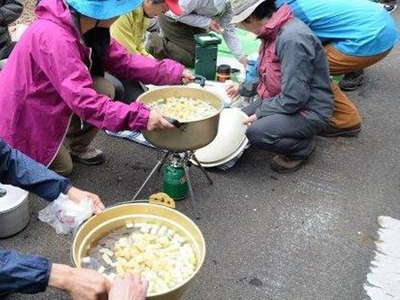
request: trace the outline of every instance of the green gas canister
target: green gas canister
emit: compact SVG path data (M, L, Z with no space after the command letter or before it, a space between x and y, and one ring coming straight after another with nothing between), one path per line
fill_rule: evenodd
M169 163L164 166L163 171L163 181L162 188L163 192L167 194L175 200L181 200L186 198L188 190L188 184L186 178L184 169L183 164L177 157L174 157Z

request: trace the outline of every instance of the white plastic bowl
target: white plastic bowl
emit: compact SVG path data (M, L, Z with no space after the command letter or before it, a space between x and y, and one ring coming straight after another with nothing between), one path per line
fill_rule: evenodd
M221 160L215 162L207 163L201 163L201 165L205 168L211 168L223 165L227 163L231 160L235 158L241 153L245 150L249 142L247 138L243 141L243 142L238 148L237 150L227 157ZM198 164L194 163L192 159L192 164L193 162L196 166Z
M243 144L246 139L246 132L247 126L242 123L247 117L247 115L239 109L235 108L228 108L221 112L218 130L216 138L208 145L195 151L195 154L200 163L208 165L212 163L219 162L228 158L238 151L239 147Z

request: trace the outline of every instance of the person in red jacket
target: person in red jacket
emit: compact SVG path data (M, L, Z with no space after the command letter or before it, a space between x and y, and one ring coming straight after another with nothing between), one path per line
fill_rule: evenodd
M273 1L263 0L231 0L234 16L232 21L242 28L257 35L262 42L259 53L257 99L242 110L249 116L246 122L249 126L246 135L253 146L270 151L277 154L271 160L271 169L277 172L288 172L295 171L301 167L313 153L315 148L315 135L328 127L328 123L333 111L334 96L331 89L327 59L325 51L320 41L304 23L295 17L289 6L283 5L278 9Z

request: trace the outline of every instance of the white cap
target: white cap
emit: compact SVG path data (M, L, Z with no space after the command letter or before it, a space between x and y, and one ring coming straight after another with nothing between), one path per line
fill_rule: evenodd
M231 5L233 13L233 17L231 23L239 23L243 21L249 17L260 4L268 0L231 0Z

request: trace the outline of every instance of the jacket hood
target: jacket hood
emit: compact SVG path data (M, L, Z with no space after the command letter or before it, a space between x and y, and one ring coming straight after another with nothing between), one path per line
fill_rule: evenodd
M75 26L71 12L69 6L62 0L41 0L35 11L37 19L42 19L50 21L62 27L75 36L80 40L80 34L77 27Z
M281 28L289 21L294 18L293 12L289 6L285 4L278 9L266 23L262 28L260 33L258 36L258 38L266 40L275 39L278 34L279 33Z

